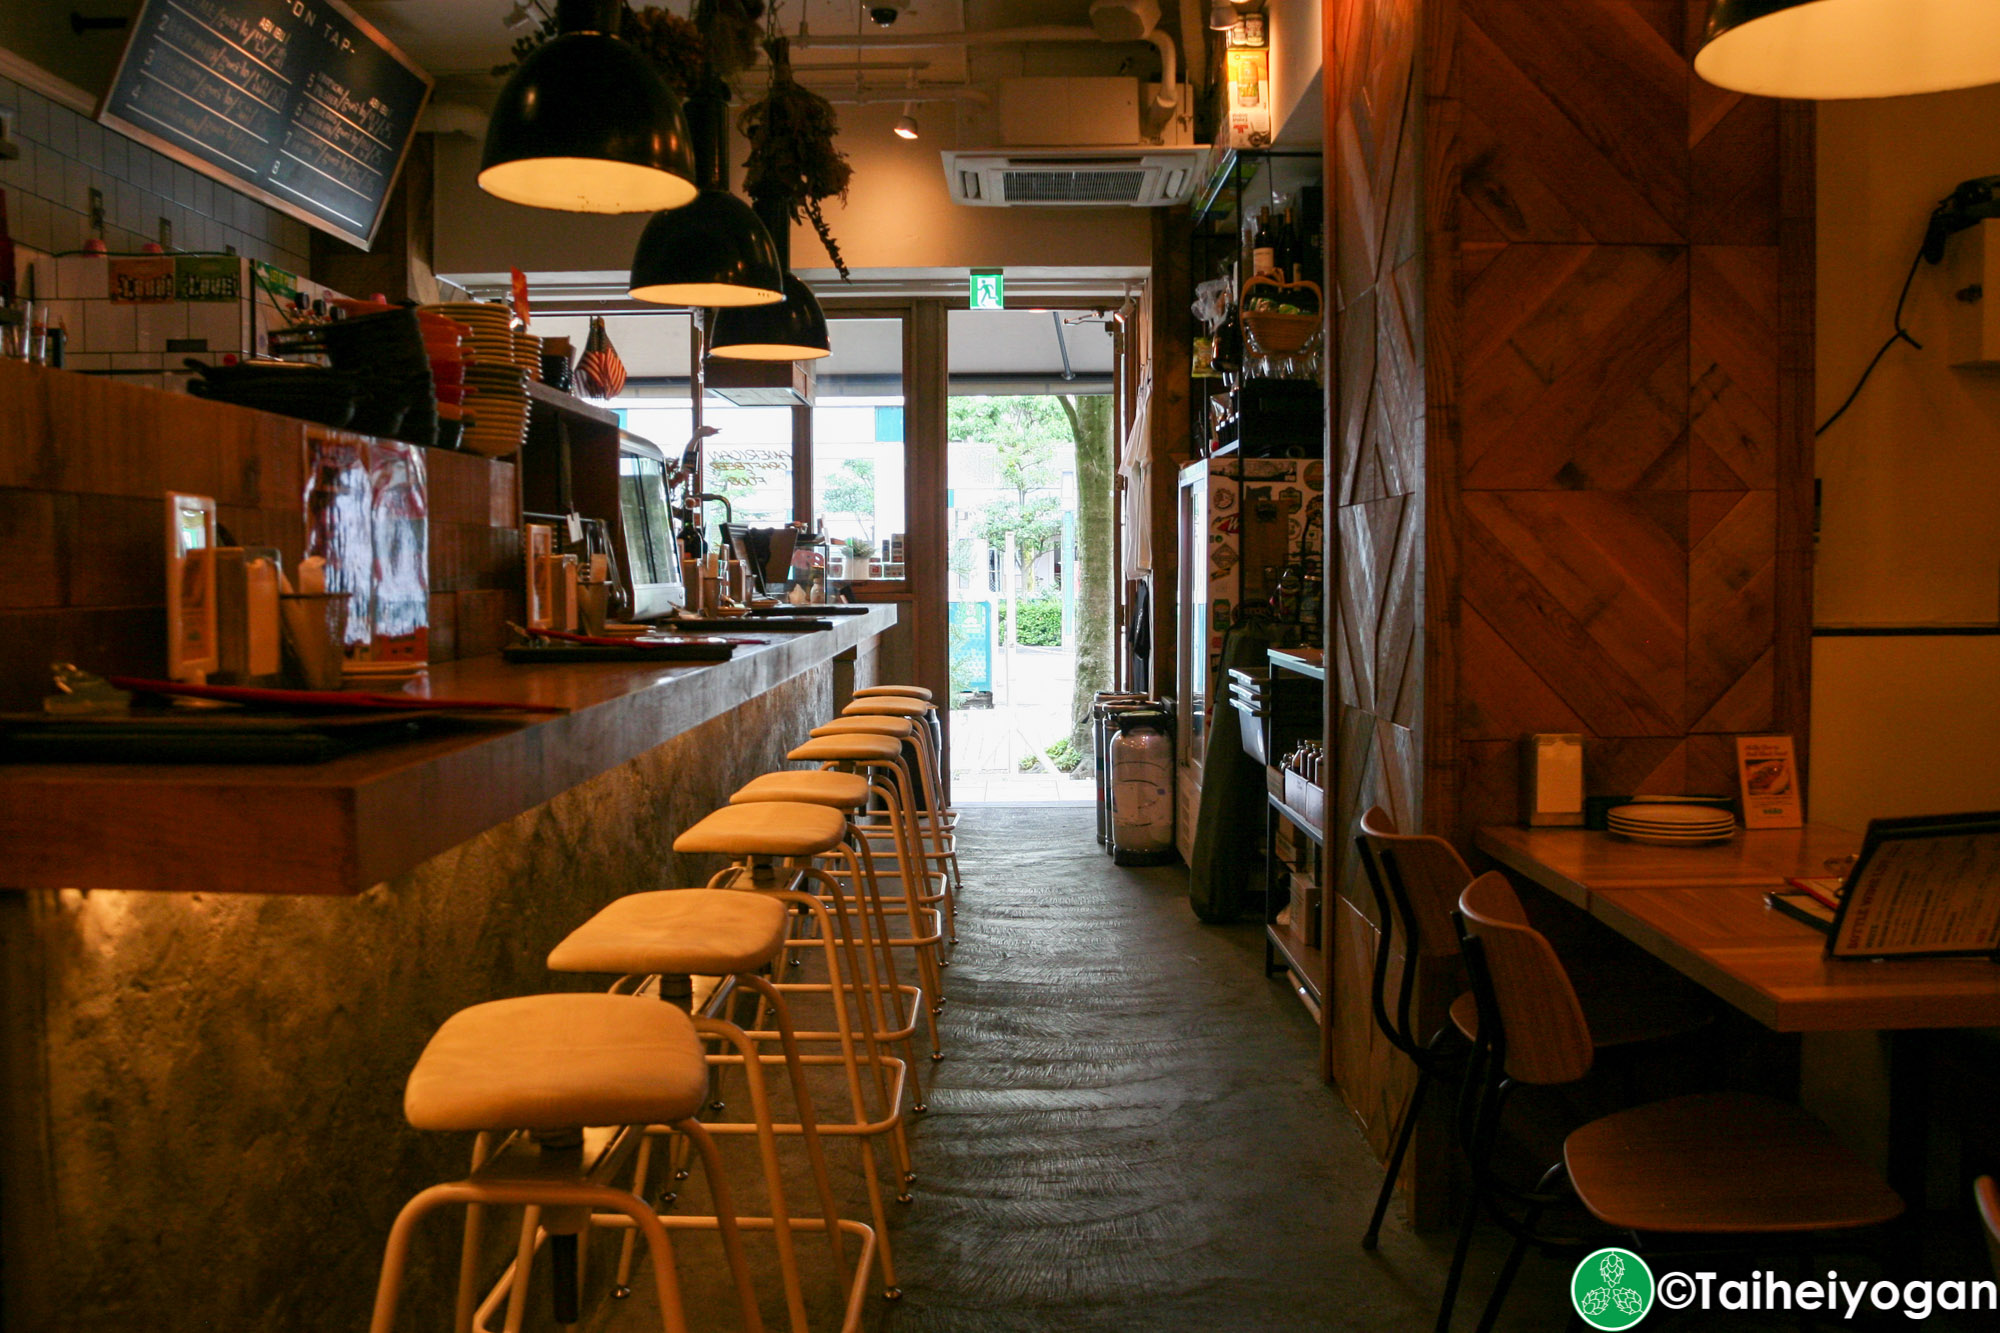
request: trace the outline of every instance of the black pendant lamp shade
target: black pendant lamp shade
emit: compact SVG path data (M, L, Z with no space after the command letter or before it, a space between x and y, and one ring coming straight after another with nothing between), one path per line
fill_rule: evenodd
M783 277L784 300L779 304L725 309L717 313L709 355L729 359L767 361L795 361L817 359L831 355L827 320L815 296L802 280L788 272Z
M784 301L776 304L727 308L716 313L708 355L728 359L762 361L796 361L818 359L830 355L830 340L825 314L807 284L789 272L789 217L781 206L765 206L755 210L774 240L783 274Z
M1992 0L1714 0L1694 68L1703 79L1722 88L1759 95L1811 99L1875 98L1956 89L2000 81L2000 4Z
M773 236L748 203L729 192L727 179L726 102L719 96L695 96L687 107L701 192L688 206L655 214L640 238L631 269L630 295L637 300L663 305L717 308L772 305L784 300L784 268Z
M559 35L527 55L499 94L487 133L478 184L501 199L530 206L586 213L649 212L686 206L697 194L688 131L679 100L644 55L615 36L619 0L561 0L558 6Z

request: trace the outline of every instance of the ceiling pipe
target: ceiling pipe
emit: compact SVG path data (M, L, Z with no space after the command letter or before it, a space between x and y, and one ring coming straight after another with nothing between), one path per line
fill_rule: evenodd
M1095 43L1101 40L1096 30L1088 26L1046 25L934 34L812 34L803 25L791 41L796 48L853 48L946 47L1046 43Z

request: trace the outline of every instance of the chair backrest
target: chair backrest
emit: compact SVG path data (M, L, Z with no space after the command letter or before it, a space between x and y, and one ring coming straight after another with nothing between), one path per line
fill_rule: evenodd
M1543 1085L1573 1082L1587 1075L1593 1062L1594 1046L1582 1008L1565 969L1548 940L1531 926L1516 893L1502 874L1490 871L1473 880L1461 894L1459 910L1468 934L1479 941L1479 951L1465 954L1480 1005L1480 1035L1503 1052L1505 1073L1517 1082Z
M1975 1199L1982 1222L1990 1257L1996 1276L2000 1276L2000 1190L1992 1176L1981 1176L1974 1183Z
M1405 947L1410 953L1448 957L1457 950L1452 915L1460 894L1473 879L1473 873L1450 842L1434 835L1400 835L1392 818L1379 806L1370 808L1358 823L1365 865L1369 857L1384 877L1391 896L1401 893L1410 920L1397 923L1416 932L1415 948Z

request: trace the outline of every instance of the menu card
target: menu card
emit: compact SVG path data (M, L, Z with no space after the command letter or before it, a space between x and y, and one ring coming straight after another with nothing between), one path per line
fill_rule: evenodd
M1845 881L1828 941L1828 956L1844 958L1902 958L1969 955L2000 956L2000 811L1871 821L1857 862Z

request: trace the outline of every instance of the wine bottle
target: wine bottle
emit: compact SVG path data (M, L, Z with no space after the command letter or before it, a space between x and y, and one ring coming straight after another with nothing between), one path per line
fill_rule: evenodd
M1258 275L1273 274L1277 272L1276 249L1268 208L1259 211L1252 253L1252 272Z

